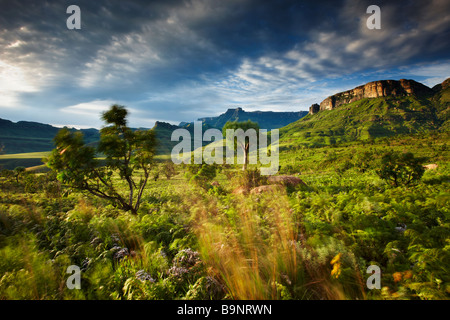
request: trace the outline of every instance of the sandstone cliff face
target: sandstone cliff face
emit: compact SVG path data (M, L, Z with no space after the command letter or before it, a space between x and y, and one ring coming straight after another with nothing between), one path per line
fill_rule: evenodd
M374 98L390 96L401 96L416 95L433 94L433 90L424 85L413 80L408 80L402 79L398 81L394 80L384 80L371 82L347 91L336 94L327 98L321 102L319 110L331 110L341 105L353 102L365 98ZM318 112L317 108L310 107L310 113L314 113Z
M314 104L310 106L309 110L309 114L314 114L318 112L319 110L320 112L320 105L316 104Z

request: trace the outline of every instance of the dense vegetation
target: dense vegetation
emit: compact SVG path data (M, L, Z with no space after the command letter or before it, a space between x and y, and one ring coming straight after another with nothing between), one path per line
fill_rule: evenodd
M307 185L288 186L274 193L236 194L232 191L242 185L255 186L266 182L252 172L254 165L244 172L239 166L180 165L174 167L166 162L155 164L136 215L119 209L104 199L61 185L54 172L43 173L3 170L0 179L0 299L448 299L450 294L449 209L450 196L449 137L447 132L435 132L359 141L312 148L301 144L285 147L280 152L281 174L297 174ZM398 183L396 187L376 173L387 164L385 154L401 154L409 151L424 164L438 164L437 168L427 170L413 184ZM367 268L375 264L382 269L381 290L366 288ZM67 289L67 267L74 264L81 268L81 289ZM126 180L117 179L120 188L127 188Z

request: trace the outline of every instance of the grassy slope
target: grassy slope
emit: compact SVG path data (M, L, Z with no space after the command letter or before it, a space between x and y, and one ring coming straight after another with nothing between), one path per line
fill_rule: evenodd
M439 92L433 97L432 101L437 110L437 114L440 120L444 122L441 127L446 130L450 129L450 87Z
M429 99L420 99L412 97L389 97L385 98L364 99L327 111L321 111L314 115L309 115L298 121L280 129L280 146L299 145L316 146L347 142L394 135L421 132L438 129L442 122L438 119L434 105Z
M26 153L10 154L0 155L0 169L7 169L11 170L17 167L22 166L27 168L29 167L33 167L42 165L42 158L46 157L50 152L32 152L30 153Z

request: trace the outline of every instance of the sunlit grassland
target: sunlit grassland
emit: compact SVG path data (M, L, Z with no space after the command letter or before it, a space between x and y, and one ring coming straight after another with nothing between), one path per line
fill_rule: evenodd
M46 174L23 175L18 181L13 177L0 177L0 299L449 299L449 262L448 240L450 236L450 175L448 134L434 136L414 136L317 148L287 148L280 151L281 174L297 174L307 184L287 188L280 192L255 195L236 195L231 192L238 187L241 165L220 168L215 179L221 187L201 188L190 181L186 165L176 166L177 174L167 180L162 171L162 160L154 165L161 175L155 180L150 178L142 199L142 204L136 215L120 211L104 200L60 185ZM380 156L391 149L410 152L427 158L427 163L437 163L439 168L426 171L419 184L407 187L390 187L374 173ZM82 267L81 290L69 290L66 286L66 267L73 264ZM366 287L367 267L373 263L382 269L381 290L370 290ZM119 191L126 192L127 184L117 175L113 175ZM368 158L360 158L363 153L369 153ZM395 229L405 225L406 231Z
M30 152L32 153L28 153L10 154L0 155L0 160L3 159L41 159L47 156L51 152Z

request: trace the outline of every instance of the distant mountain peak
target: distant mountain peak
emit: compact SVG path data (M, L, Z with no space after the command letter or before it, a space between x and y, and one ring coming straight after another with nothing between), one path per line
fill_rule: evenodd
M308 111L288 112L258 111L251 111L249 112L240 107L228 108L226 112L216 117L208 117L200 118L196 121L202 121L204 127L209 127L221 129L227 121L236 121L240 122L250 120L258 123L261 128L268 129L275 129L280 128L298 120L306 115ZM190 127L190 123L183 122L178 125L181 127Z
M156 121L154 127L155 128L163 128L173 130L179 128L179 126L170 124L170 123L160 121Z

